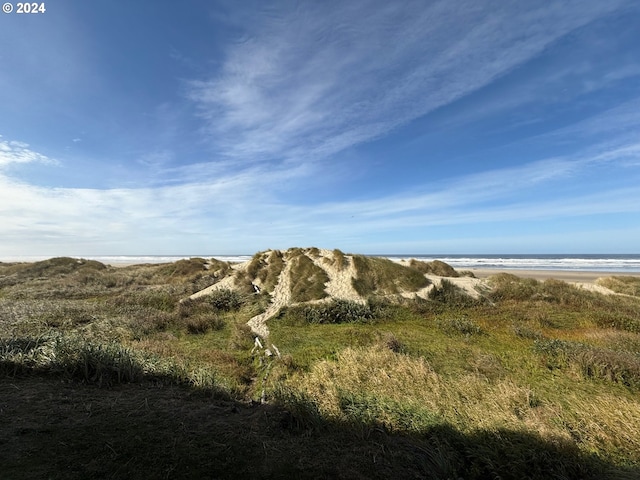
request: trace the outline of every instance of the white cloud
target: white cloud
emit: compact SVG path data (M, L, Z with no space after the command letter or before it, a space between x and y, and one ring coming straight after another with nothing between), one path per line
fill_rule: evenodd
M0 140L0 164L0 168L5 167L11 164L22 164L38 162L48 164L56 164L56 161L46 156L36 152L30 149L28 144L22 142L14 141ZM0 134L0 139L3 137Z
M637 143L614 149L593 148L590 154L542 160L524 165L459 177L446 183L427 185L424 190L383 196L369 201L345 201L302 206L282 193L288 181L308 178L312 171L256 166L231 173L223 172L194 181L198 176L192 171L185 173L191 183L151 188L107 189L42 188L16 181L0 174L0 222L3 226L3 243L0 247L0 255L31 254L63 254L82 255L142 253L174 254L178 252L247 253L267 247L282 248L293 245L324 244L328 246L375 245L381 235L392 233L408 241L437 227L501 224L624 213L632 216L640 214L640 194L634 182L640 180L637 170L629 170L628 158L640 152ZM572 180L595 164L611 169L628 168L621 181L590 192L584 189L569 192L547 187L572 185ZM28 148L4 141L12 150ZM29 151L35 159L39 153Z
M478 89L538 54L558 38L615 9L625 2L557 2L541 4L503 1L499 6L477 2L436 2L425 8L424 2L385 3L360 1L352 2L310 4L266 17L253 26L250 38L229 48L223 69L211 78L190 83L190 94L208 123L207 132L224 154L243 161L282 159L306 160L326 156L386 134L412 120Z

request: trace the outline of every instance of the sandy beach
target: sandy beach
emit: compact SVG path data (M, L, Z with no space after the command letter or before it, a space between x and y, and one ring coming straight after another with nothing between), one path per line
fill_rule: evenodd
M633 276L640 277L640 272L625 273L617 272L595 271L580 271L558 270L538 270L516 269L466 269L472 272L478 278L484 278L499 273L509 273L524 278L532 278L538 280L545 280L551 278L568 282L592 283L599 278L613 276Z

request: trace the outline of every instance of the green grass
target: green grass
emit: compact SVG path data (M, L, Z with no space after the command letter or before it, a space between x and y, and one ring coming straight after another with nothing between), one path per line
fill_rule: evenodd
M325 298L327 294L325 291L325 285L329 280L329 278L324 270L316 265L308 256L303 253L296 252L290 260L293 264L290 272L291 282L291 298L292 302L303 302Z
M429 281L418 271L384 258L367 257L360 255L353 255L353 260L357 274L357 278L353 282L353 286L360 295L366 298L373 294L384 295L397 294L401 291L405 291L414 292L429 285Z
M412 268L418 271L423 274L429 274L436 275L444 277L460 277L459 273L452 267L444 262L437 260L429 262L425 262L411 259L409 265Z
M269 296L226 291L183 302L197 286L221 279L200 259L160 266L143 265L116 269L62 258L35 264L0 264L0 464L3 478L476 478L634 478L640 475L640 299L629 296L604 296L555 281L539 282L502 274L491 279L493 289L482 302L470 299L445 281L428 300L383 301L378 294L421 285L407 267L375 261L359 265L367 288L378 295L365 304L337 301L290 307L269 322L270 339L283 355L268 357L256 350L246 321L265 309ZM325 281L302 250L288 254L297 263L292 270L298 298L318 298ZM258 257L255 273L267 283L282 270L273 254ZM268 405L259 404L263 387Z

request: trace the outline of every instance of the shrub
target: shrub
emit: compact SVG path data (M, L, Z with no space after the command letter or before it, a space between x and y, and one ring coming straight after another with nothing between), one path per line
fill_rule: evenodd
M400 341L393 333L389 332L385 332L382 336L380 341L381 345L387 348L395 353L405 353L406 347L403 342Z
M373 319L374 315L370 305L364 305L358 302L343 300L336 300L328 304L320 312L321 323L358 323L367 322Z
M222 311L236 311L240 309L244 303L244 300L240 294L234 290L224 289L219 290L215 290L208 295L208 300L210 304L215 310Z
M305 323L316 324L362 323L373 321L374 315L369 305L359 303L352 301L337 299L330 302L307 305L300 305L291 307L286 310L286 316L290 318L302 319Z

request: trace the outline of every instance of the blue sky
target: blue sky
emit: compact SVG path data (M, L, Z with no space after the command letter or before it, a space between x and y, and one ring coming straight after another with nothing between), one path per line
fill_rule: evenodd
M261 249L311 245L363 253L637 253L640 239L640 6L635 0L526 1L303 1L293 2L122 0L58 0L47 2L45 14L0 14L0 255L203 255L252 253Z

